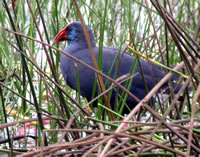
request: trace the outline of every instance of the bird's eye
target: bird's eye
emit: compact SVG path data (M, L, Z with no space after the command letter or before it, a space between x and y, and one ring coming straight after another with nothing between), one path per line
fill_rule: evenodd
M67 27L67 31L70 32L71 30L71 28Z

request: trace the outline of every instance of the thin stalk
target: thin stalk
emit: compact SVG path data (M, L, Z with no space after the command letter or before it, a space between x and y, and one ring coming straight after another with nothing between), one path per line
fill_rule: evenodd
M78 103L81 104L81 98L80 100L81 95L80 90L80 85L79 76L78 67L76 63L75 63L74 67L75 66L76 82L76 86L78 86L76 88L78 92Z
M36 95L32 81L29 71L26 61L23 55L21 55L24 68L26 72L28 79L28 80L31 90L35 105L36 108L39 121L39 123L41 131L44 130L44 124L43 126L42 116L40 111L38 102L36 96ZM4 0L4 4L6 8L7 13L8 13L9 18L12 25L13 30L16 31L15 25L11 15L8 8L6 1ZM22 40L20 39L21 37L16 34L15 36L17 41L18 46L21 51L23 51L22 44L21 45L22 41L21 43ZM48 145L47 140L45 135L45 145Z
M0 87L0 94L2 106L3 113L4 115L4 119L5 123L8 123L7 118L6 108L5 105L4 101L3 92L1 86ZM13 157L13 147L11 139L10 134L8 127L6 127L7 137L8 139L9 147L11 150L11 154Z

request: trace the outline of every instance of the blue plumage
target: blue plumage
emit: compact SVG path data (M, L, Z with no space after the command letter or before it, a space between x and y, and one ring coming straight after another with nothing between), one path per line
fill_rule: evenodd
M70 54L76 57L90 65L93 66L92 60L84 34L80 22L73 22L65 27L56 37L55 42L65 41L64 39L69 41L69 45L64 49L65 52ZM108 74L113 78L117 79L120 69L120 76L127 74L130 72L132 65L135 61L135 58L131 55L125 53L121 59L120 66L117 63L120 55L117 55L119 49L107 47L103 47L103 73ZM80 84L80 90L82 96L87 98L89 102L91 99L95 78L95 73L78 63L78 68ZM156 65L143 60L140 60L144 74L145 79L149 90L150 90L154 87L154 83L158 83L162 77L166 74L163 69ZM76 84L75 63L73 60L62 54L61 57L61 67L64 78L70 87L76 90L77 88ZM135 96L141 100L146 96L146 92L139 65L137 65L136 71L136 75L133 79L132 85L130 90ZM90 36L90 40L97 60L98 60L98 53L99 49L100 48L96 47L94 36L92 31L87 25L86 27ZM132 98L128 97L126 102L130 109L133 109L137 104ZM112 108L114 108L115 96L114 91L112 95L111 102ZM171 80L177 80L179 76L174 75ZM162 86L162 89L167 88L168 82ZM128 113L129 111L126 107L122 113ZM152 79L151 70L152 68L153 76L154 80ZM96 88L96 95L98 92L98 88ZM123 91L119 90L119 91L120 94ZM122 85L126 84L124 82ZM175 86L175 84L172 85Z

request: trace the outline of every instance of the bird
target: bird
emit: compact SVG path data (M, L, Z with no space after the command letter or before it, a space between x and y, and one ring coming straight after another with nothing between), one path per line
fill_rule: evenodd
M87 41L85 37L84 32L82 26L80 22L72 22L69 24L57 34L54 40L55 43L63 42L64 41L68 41L68 46L63 51L83 61L89 65L94 67ZM77 90L77 80L76 76L75 63L77 66L79 76L79 80L80 94L84 97L89 101L91 101L94 87L94 83L96 78L95 72L76 62L70 58L63 54L61 54L60 65L61 63L61 71L63 75L66 82L72 89ZM141 101L147 94L146 85L147 87L149 91L166 75L166 71L158 65L149 62L145 60L139 60L143 71L143 75L138 63L136 66L135 74L133 78L132 83L129 91ZM132 66L137 60L134 56L127 52L120 52L118 48L108 47L104 46L102 49L102 72L108 75L114 79L124 75L130 74ZM85 27L89 35L90 40L91 44L96 60L98 60L99 54L99 48L96 44L94 34L92 30L89 26L85 25ZM128 114L138 103L137 101L128 96L126 100L126 105L123 110L122 114ZM121 88L117 90L113 90L111 95L110 102L112 109L115 110L116 108L116 95L119 96L122 92ZM171 77L171 82L178 80L179 76L175 75ZM159 91L160 92L168 87L168 82L166 82ZM110 82L103 78L104 84L105 82L108 89L111 84ZM95 96L97 96L100 91L101 90L96 86ZM176 88L173 92L177 93L179 88ZM172 83L172 87L176 87L176 83ZM96 107L97 106L97 102L94 102L93 106ZM126 81L120 84L125 85ZM146 86L145 86L144 80L145 78Z

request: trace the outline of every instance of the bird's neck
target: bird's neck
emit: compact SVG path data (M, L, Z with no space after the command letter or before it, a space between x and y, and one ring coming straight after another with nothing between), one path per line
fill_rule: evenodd
M88 46L87 41L79 41L81 42L74 41L70 41L69 44L66 49L69 51L67 52L75 52L82 49L88 48ZM92 41L90 42L92 47L96 47L96 45L94 41Z

